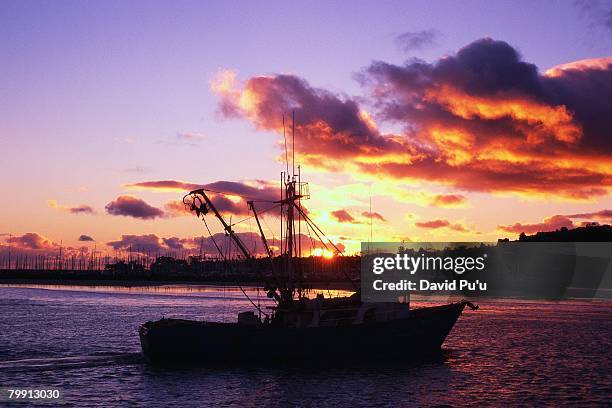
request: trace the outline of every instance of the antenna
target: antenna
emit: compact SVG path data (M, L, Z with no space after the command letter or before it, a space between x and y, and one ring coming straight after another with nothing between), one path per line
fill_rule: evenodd
M292 171L292 177L296 176L295 175L295 111L292 111Z
M301 245L301 215L299 211L298 212L298 258L301 258L302 254ZM301 174L301 167L298 163L298 185L299 191L298 193L301 197L302 193ZM301 208L301 198L299 198L298 201L298 207ZM302 263L300 263L300 267L302 268L303 267Z
M11 253L12 237L12 233L9 233L9 237L8 244L9 242L8 249L8 268L10 271L11 267Z
M289 169L288 164L288 156L287 141L285 127L285 118L284 113L282 118L283 126L283 133L285 148L286 167L287 173L289 173L288 170Z
M369 205L369 209L370 227L370 244L368 248L368 252L371 252L371 248L373 233L372 213L372 198L371 191L370 189Z

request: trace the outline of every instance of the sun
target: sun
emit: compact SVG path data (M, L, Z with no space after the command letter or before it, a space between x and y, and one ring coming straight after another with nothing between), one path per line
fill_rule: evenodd
M320 248L315 248L313 251L313 256L322 257L329 259L334 257L334 253L326 249Z

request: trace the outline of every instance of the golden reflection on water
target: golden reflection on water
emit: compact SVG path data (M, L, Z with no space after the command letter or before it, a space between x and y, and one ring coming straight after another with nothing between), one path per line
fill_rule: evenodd
M0 284L0 287L20 288L54 290L70 291L122 293L172 294L183 295L181 294L214 293L234 293L241 294L241 290L239 286L231 285L200 285L188 284L148 285L100 285L92 284L88 285L72 284L23 284L12 283L8 284ZM316 289L310 289L307 293L308 298L313 298L322 293L326 298L343 297L352 295L354 291L335 289ZM265 293L261 287L251 286L243 286L244 291L250 295L255 295L259 294L265 298Z
M149 285L145 284L137 285L129 285L113 284L109 285L95 284L55 284L7 283L0 283L0 288L13 288L36 289L59 291L88 292L103 293L120 293L172 295L197 295L197 294L238 298L243 297L240 287L236 285L185 284ZM511 309L527 307L531 304L535 305L542 304L555 304L559 305L568 304L576 306L582 304L587 305L596 303L612 305L612 299L567 299L555 301L548 300L505 298L479 298L470 300L481 306L479 313L504 313ZM410 296L411 308L425 307L434 304L446 304L462 300L462 296L442 294L426 295L415 294ZM356 292L350 290L336 289L312 288L305 294L311 299L322 293L325 298L347 297L352 295ZM244 291L252 298L256 299L267 300L266 294L263 288L255 286L243 286Z

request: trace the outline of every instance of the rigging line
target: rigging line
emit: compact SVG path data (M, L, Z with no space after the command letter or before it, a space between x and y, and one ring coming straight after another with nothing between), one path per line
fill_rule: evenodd
M231 262L232 239L229 233L226 229L225 234L224 244L226 253L226 258ZM230 221L229 221L231 224L231 214L230 217Z
M252 229L252 225L250 220L249 218L248 226L249 230L249 234L251 243L251 249L253 253L257 254L256 243L255 238L254 240Z
M213 243L220 254L225 264L229 266L229 262L227 260L224 256L223 253L217 244L212 234L204 217L202 217L202 219ZM244 290L241 284L237 280L237 284L243 294L256 309L261 313L268 317L269 317L269 315L261 310L261 308L257 306Z
M312 255L312 252L315 245L314 240L312 237L310 230L309 224L307 222L306 224L307 231L310 241L310 255Z
M275 235L273 231L269 226L266 221L265 218L262 217L261 219L265 225L268 231L271 233L273 241L272 241L273 243L276 239Z
M298 212L299 210L302 214L304 218L307 223L311 223L313 227L313 230L315 233L319 238L325 247L327 248L327 247L317 232L314 228L318 229L321 233L325 236L325 235L315 223L304 213L298 208ZM348 274L344 268L342 268L342 272L345 277L351 284L355 290L355 291L359 291L359 289L356 284L353 280ZM329 243L337 250L340 255L343 255L342 251L340 251L338 247L328 238Z
M254 218L253 214L252 216L247 217L238 221L234 223L230 223L229 226L231 227L248 220L250 220ZM280 204L276 204L276 205L270 207L266 209L259 212L259 214L262 214L275 208L279 206L280 206Z
M316 230L313 227L313 231L321 243L324 245L325 249L329 250L329 248L328 246ZM306 221L307 225L309 225L309 221L307 219Z
M275 201L271 200L257 200L257 197L253 196L245 195L232 192L227 192L215 190L204 188L200 189L200 190L217 194L232 196L235 196L243 198L252 199L257 202L267 202L272 203Z
M316 233L317 229L320 233L322 235L326 238L330 245L332 245L340 255L343 255L343 251L340 250L333 242L330 238L328 238L322 230L298 207L296 206L297 210L301 213L304 218L306 222L311 224L315 233ZM324 245L326 244L323 241L320 237L318 233L316 234Z

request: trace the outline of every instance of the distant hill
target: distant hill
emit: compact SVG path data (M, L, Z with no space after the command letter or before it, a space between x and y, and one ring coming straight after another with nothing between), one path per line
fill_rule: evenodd
M520 242L612 242L612 225L588 225L586 226L570 229L564 227L555 231L543 232L538 232L533 235L526 235L525 233L521 233L518 240ZM508 239L500 240L501 241L509 241Z

